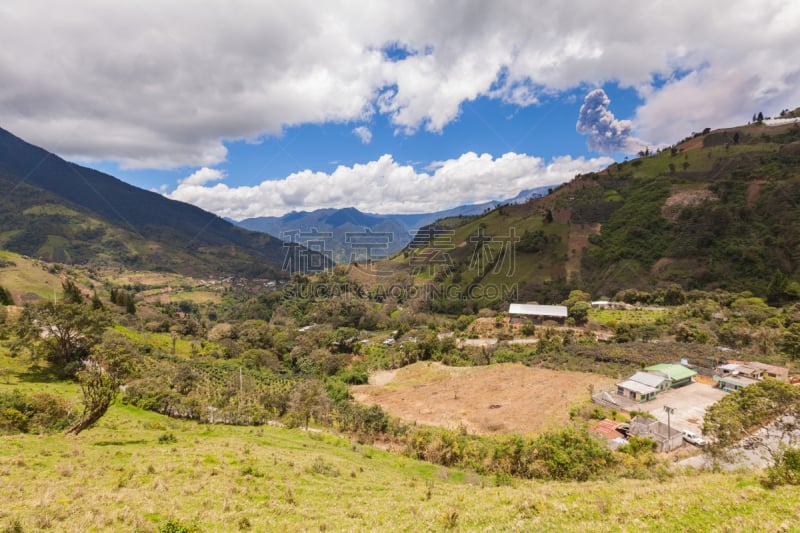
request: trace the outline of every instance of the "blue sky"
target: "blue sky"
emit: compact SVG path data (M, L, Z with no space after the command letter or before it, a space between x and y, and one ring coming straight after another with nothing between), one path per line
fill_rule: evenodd
M391 154L398 163L411 165L419 171L424 171L432 162L457 158L467 151L499 155L508 152L533 154L547 159L564 154L589 158L600 155L587 147L585 136L578 133L575 126L587 89L582 87L547 99L541 105L521 106L483 97L462 104L458 118L446 126L442 132L419 131L412 135L397 132L385 117L380 115L368 123L359 122L311 124L287 128L282 134L265 136L257 142L236 141L225 143L228 150L227 160L215 166L226 173L225 182L232 186L245 185L268 180L279 180L292 173L308 169L331 172L339 165L350 166L375 159L385 154ZM89 162L88 166L104 171L143 188L153 189L174 183L195 171L196 167L181 167L169 170L125 169L113 162ZM612 111L621 118L632 116L641 100L633 89L621 89L615 84L606 84L603 88L611 100ZM366 144L353 130L359 127L369 128L371 141ZM625 157L624 153L610 153L616 160Z
M610 3L510 0L453 2L418 0L390 2L240 0L235 9L222 0L107 3L80 0L58 5L46 0L11 0L0 5L0 28L4 41L0 56L0 126L29 141L142 187L235 219L319 208L353 206L372 213L429 212L458 205L514 196L521 190L566 181L578 173L596 170L644 148L671 144L696 130L742 124L758 111L771 114L800 105L800 47L796 46L800 3L790 0L672 1L667 8L631 0Z

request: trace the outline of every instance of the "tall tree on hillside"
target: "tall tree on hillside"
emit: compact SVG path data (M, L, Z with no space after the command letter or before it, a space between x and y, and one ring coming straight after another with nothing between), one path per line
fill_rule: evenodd
M81 418L66 431L67 434L77 434L93 426L107 411L117 397L121 386L126 379L135 374L138 364L138 357L135 349L129 340L116 331L109 330L103 335L103 340L92 348L89 357L83 361L81 370L76 373L83 395L84 409Z
M81 367L81 361L87 357L92 347L98 343L104 331L111 324L108 315L101 309L92 309L87 305L63 302L57 303L47 302L42 304L26 305L20 316L18 333L33 349L35 353L41 350L58 375L73 376Z

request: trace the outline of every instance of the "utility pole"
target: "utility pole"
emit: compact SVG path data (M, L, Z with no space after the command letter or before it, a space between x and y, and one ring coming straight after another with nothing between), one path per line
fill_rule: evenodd
M239 397L237 412L238 412L239 416L241 416L241 405L243 393L243 388L242 369L240 365L239 376L239 382L240 386Z
M667 442L669 450L668 448L667 452L671 451L671 420L670 416L674 413L674 408L665 405L664 408L668 416L668 438Z

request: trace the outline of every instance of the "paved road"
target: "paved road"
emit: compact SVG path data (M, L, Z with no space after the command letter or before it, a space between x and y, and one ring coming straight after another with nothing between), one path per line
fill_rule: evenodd
M651 413L660 421L664 423L668 422L667 412L663 409L665 405L671 407L673 411L669 418L672 427L681 430L690 430L698 433L702 433L702 424L706 409L724 397L727 393L720 389L702 383L694 382L686 386L676 389L672 389L659 394L654 400L641 404L640 409Z

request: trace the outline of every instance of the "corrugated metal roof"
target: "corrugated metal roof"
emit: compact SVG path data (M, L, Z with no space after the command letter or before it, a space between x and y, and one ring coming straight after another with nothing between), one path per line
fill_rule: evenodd
M609 419L604 419L593 426L589 428L589 430L596 433L604 436L608 439L611 440L622 437L623 435L615 430L623 424Z
M663 363L646 367L644 370L660 372L666 375L674 381L681 381L695 376L697 372L678 364L673 364Z
M668 378L647 372L637 371L634 375L629 378L629 380L638 382L651 387L658 387Z
M568 316L568 310L566 306L556 305L544 305L526 304L512 303L509 307L509 314L527 315L536 316L547 316L565 318Z
M762 370L764 370L770 373L778 375L784 375L788 376L789 371L788 368L757 362L753 361L748 363L749 366Z
M617 386L643 394L658 393L659 389L645 385L641 383L634 381L630 380L626 380L617 384Z

